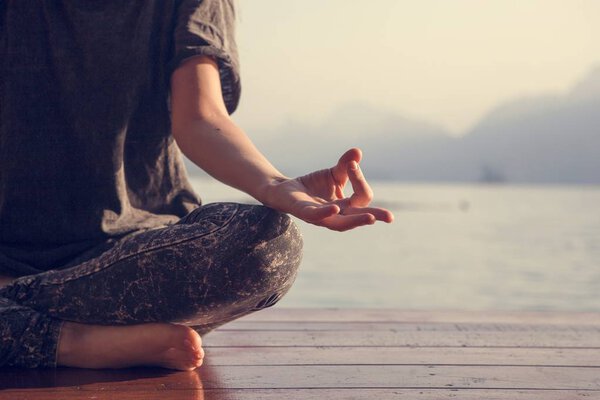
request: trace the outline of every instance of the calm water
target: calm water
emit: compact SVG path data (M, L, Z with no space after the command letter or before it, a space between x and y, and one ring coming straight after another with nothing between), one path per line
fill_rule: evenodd
M396 307L412 309L515 309L538 310L587 310L600 311L600 187L550 187L386 184L373 184L377 201L395 212L396 220L392 225L380 224L340 234L299 222L305 241L305 254L300 274L294 287L280 306ZM212 181L194 180L193 184L205 201L250 201L246 195Z

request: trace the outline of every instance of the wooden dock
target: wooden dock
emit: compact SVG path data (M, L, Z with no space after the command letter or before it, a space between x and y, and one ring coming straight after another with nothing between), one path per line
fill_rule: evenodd
M12 369L0 370L0 399L20 400L63 399L174 399L183 400L218 399L281 399L285 400L338 399L473 399L500 400L541 399L545 400L600 399L600 313L436 312L390 310L306 309L274 308L260 312L230 324L206 336L206 364L194 372L175 372L161 369L95 370L64 369L31 371Z

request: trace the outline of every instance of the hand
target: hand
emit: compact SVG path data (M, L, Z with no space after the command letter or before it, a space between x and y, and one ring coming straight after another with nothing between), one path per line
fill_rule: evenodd
M341 156L336 166L328 169L319 170L294 179L281 179L269 186L265 204L280 211L289 213L307 222L338 231L345 231L359 226L373 224L378 220L389 223L393 221L393 214L384 208L368 207L373 197L373 193L361 171L359 165L362 155L359 149L354 148L349 150ZM344 197L343 188L349 180L354 193L349 197Z

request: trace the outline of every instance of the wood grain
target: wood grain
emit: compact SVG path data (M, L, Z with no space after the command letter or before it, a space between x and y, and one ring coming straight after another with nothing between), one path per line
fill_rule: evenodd
M513 390L449 389L344 389L336 388L334 389L262 389L196 390L158 391L132 391L123 393L76 390L66 390L51 392L36 392L14 391L0 392L0 400L112 400L116 399L139 400L162 400L166 399L189 400L320 400L328 399L361 400L369 399L386 400L437 400L442 399L469 400L600 400L600 392L594 391L536 390Z
M533 332L529 331L521 332L470 332L454 331L442 332L420 331L348 331L342 332L305 330L307 331L255 331L250 334L242 331L218 331L206 336L204 340L206 347L243 347L302 346L306 347L325 346L353 346L358 347L377 346L447 347L500 347L565 348L600 348L600 334L595 332L566 331L546 332Z
M600 325L558 325L546 323L533 324L529 323L441 323L437 322L425 323L403 322L392 321L388 322L357 322L353 321L333 322L323 322L267 321L235 321L218 329L217 332L226 331L255 331L259 330L270 331L414 331L423 332L427 331L438 332L454 331L459 332L587 332L600 333Z
M377 364L386 365L519 365L542 366L600 366L600 349L512 348L459 348L387 347L383 348L375 347L251 347L243 348L211 347L206 350L206 363L210 365L363 365Z
M125 374L77 373L69 375L69 370L62 370L49 379L38 381L27 380L27 375L12 374L12 384L5 384L3 389L47 388L73 387L86 391L117 391L124 392L146 390L232 389L338 388L434 388L438 389L463 388L476 389L600 390L600 368L588 367L491 366L387 365L315 365L297 366L289 365L284 367L262 366L211 366L190 372L168 373L153 373L146 375L142 372Z
M349 321L360 322L413 322L417 323L430 322L453 323L516 323L531 324L544 323L556 325L600 325L600 313L584 312L558 312L488 311L433 310L429 311L418 310L384 309L321 308L317 309L311 308L283 308L279 307L265 310L249 315L238 321L281 321L304 322L345 322Z
M8 368L0 369L0 400L91 399L176 399L180 400L223 399L315 399L454 399L527 400L600 399L600 313L541 313L377 310L296 310L275 308L259 312L227 325L204 337L207 356L205 365L196 371L180 372L154 368L135 368L120 370L86 370L65 368L32 370Z
M354 400L375 399L379 400L406 399L430 400L447 399L484 400L600 400L600 392L580 391L532 391L510 390L505 391L491 390L434 390L412 389L274 389L270 390L238 389L229 390L179 390L173 393L137 391L121 394L98 392L68 391L41 393L37 392L34 397L25 392L13 391L0 394L0 400L73 400L77 399L104 400L124 399L133 400L161 400L166 399L189 400L309 400L337 399Z

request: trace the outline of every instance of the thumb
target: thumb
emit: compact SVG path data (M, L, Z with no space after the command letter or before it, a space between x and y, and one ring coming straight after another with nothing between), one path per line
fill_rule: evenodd
M362 153L360 149L356 148L351 148L342 155L335 166L331 170L334 180L341 185L344 185L348 179L348 169L349 163L353 161L359 163L362 157Z

